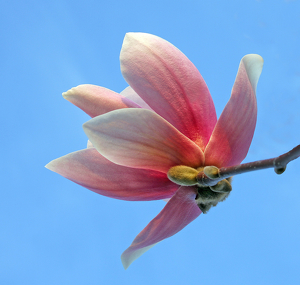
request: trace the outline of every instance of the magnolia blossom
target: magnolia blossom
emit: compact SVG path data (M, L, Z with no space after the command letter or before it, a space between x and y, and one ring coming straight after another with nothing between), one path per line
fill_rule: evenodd
M197 183L195 175L206 166L224 167L240 164L247 154L255 129L257 114L255 90L263 65L263 60L259 55L251 54L242 58L229 101L217 121L214 104L205 82L197 69L182 52L168 42L156 36L143 33L128 33L125 37L120 56L122 74L130 86L119 94L102 87L91 85L80 85L63 94L64 98L77 106L93 118L82 126L89 139L88 148L71 153L50 162L46 167L75 182L99 194L113 198L131 201L143 201L167 199L167 203L161 211L134 240L128 249L123 253L121 258L125 269L137 258L158 242L175 234L199 216L206 209L201 203L201 191L205 188ZM210 188L223 194L228 190L220 191ZM229 178L227 182L231 189Z

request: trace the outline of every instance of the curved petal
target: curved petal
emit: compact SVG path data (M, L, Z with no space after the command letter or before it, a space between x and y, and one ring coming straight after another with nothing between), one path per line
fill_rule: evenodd
M121 95L129 99L140 106L141 107L145 109L147 109L152 110L148 104L133 90L129 85L128 87L123 90L120 94Z
M111 90L96 85L84 84L73 88L64 93L63 92L63 97L81 109L89 115L89 116L94 117L109 112L113 110L125 108L139 108L139 106L135 103L121 95Z
M213 165L219 167L232 166L240 163L246 156L252 140L256 124L257 114L256 95L255 97L257 83L263 67L263 58L255 54L250 54L243 57L241 61L230 99L222 113L217 123L210 140L205 150L205 165Z
M131 201L145 201L169 198L175 193L179 186L171 182L164 173L148 170L138 169L126 167L115 164L101 156L95 148L86 149L74 152L54 160L45 166L47 168L82 186L99 194L113 198Z
M195 201L196 193L197 191L195 187L180 187L173 197L169 201L162 210L138 235L134 240L129 248L123 252L121 259L124 267L126 270L132 262L143 254L143 253L162 240L172 236L181 230L201 214L201 211Z
M156 36L143 33L128 33L125 37L120 56L122 74L128 83L153 110L169 122L185 135L192 140L203 150L207 144L214 127L217 120L214 105L208 89L205 82L197 69L187 57L183 53L170 43Z
M179 165L184 165L194 167L198 167L204 165L204 158L203 153L198 146L182 134L164 119L152 111L144 109L135 109L123 109L110 112L101 116L95 117L83 125L84 130L88 137L97 150L105 157L115 163L129 167L150 169L167 173L172 166Z

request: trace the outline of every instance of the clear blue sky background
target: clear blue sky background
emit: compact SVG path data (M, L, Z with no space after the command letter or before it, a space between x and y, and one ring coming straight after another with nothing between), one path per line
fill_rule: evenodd
M44 168L46 163L63 155L86 147L87 139L81 127L89 118L86 114L62 98L61 93L79 84L90 83L106 87L118 92L128 86L120 73L119 54L125 32L137 31L152 33L168 40L184 52L199 69L211 92L219 116L228 100L240 60L247 53L258 53L265 59L265 65L257 88L258 108L259 113L256 132L246 161L275 157L300 144L300 1L269 0L185 1L158 0L148 1L95 1L89 0L15 1L0 1L0 17L1 129L0 169L1 181L0 217L0 284L6 284L196 284L258 284L300 284L300 191L299 176L300 160L292 162L285 173L278 177L271 169L234 178L233 191L229 198L205 215L201 216L178 234L158 244L124 271L119 257L134 238L165 205L163 201L147 202L126 202L103 197L83 188Z

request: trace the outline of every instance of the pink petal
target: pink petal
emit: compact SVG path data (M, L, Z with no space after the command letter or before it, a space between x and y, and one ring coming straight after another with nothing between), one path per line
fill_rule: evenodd
M71 89L64 93L63 92L63 97L81 109L85 112L92 117L98 116L116 109L129 108L136 108L140 107L137 104L115 92L100 86L86 84L84 85L80 85Z
M78 184L87 188L99 194L113 198L132 201L145 201L169 198L175 193L179 186L171 182L164 173L148 170L138 169L121 166L113 163L101 156L95 148L90 148L77 151L51 161L46 167L51 170Z
M210 140L205 150L205 165L213 165L219 167L231 166L240 164L247 154L252 140L255 128L257 116L256 94L256 86L263 67L263 59L258 55L254 54L250 54L243 57L241 61L230 99L222 113L217 123Z
M145 109L153 110L150 107L130 86L126 88L119 94L129 99L140 106L141 107Z
M134 240L129 248L123 252L121 257L124 268L127 269L132 262L143 254L143 253L162 240L172 236L181 230L201 214L201 211L195 202L196 193L197 191L195 187L180 187L176 193L165 206L161 212L143 229Z
M85 132L92 143L103 156L115 163L129 167L150 169L167 173L172 166L179 165L184 165L194 167L202 166L204 162L204 158L203 153L198 146L182 134L169 123L154 112L150 110L135 108L129 109L122 109L110 112L101 116L95 117L83 125Z
M122 48L120 57L122 73L125 79L130 85L151 108L174 126L181 132L196 143L203 151L207 143L217 120L214 105L208 89L205 82L197 69L183 53L170 43L156 36L143 33L128 33L125 37Z

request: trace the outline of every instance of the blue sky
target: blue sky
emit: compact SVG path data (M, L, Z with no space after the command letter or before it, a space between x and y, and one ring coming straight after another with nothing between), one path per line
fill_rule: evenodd
M270 0L220 1L166 1L90 1L53 0L49 1L1 1L0 7L1 53L1 87L2 99L0 116L2 121L1 164L2 196L0 200L1 231L0 240L0 284L215 284L300 284L300 245L300 188L298 180L300 160L290 163L285 173L278 177L272 169L235 177L231 197L206 214L201 216L178 234L158 244L136 261L125 272L119 257L134 238L163 207L165 202L126 202L103 197L77 185L44 168L49 161L71 152L85 148L87 139L81 125L89 119L87 115L62 98L61 93L79 84L88 83L103 86L118 92L128 86L120 73L119 54L125 32L145 32L157 35L171 42L187 55L200 71L209 88L219 116L229 98L240 60L247 53L259 53L265 60L264 68L257 87L258 119L255 135L245 162L278 156L300 143L300 34L299 1Z

